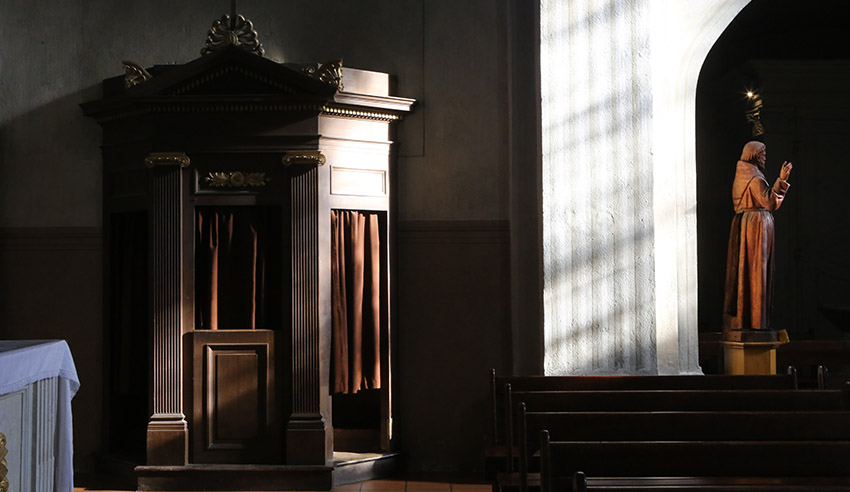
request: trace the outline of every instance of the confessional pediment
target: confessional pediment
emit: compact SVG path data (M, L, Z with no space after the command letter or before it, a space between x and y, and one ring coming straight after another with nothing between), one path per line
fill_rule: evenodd
M128 89L127 95L133 97L158 96L174 96L200 94L212 96L253 95L313 97L330 98L336 90L335 86L318 80L293 68L253 54L235 46L231 46L199 58L183 65L158 67L159 75Z
M124 62L126 75L106 79L103 84L103 99L82 104L85 114L102 122L157 111L173 113L251 111L280 113L285 112L307 115L325 114L380 121L396 121L411 110L415 103L413 99L370 93L358 90L358 79L368 76L365 71L348 69L348 77L355 82L353 88L343 88L341 62L331 62L320 65L278 63L231 45L182 65L157 65L146 69L131 62Z
M124 62L129 74L104 81L104 99L83 105L85 112L93 116L104 116L122 112L129 106L165 104L187 102L225 103L240 101L265 102L289 102L314 103L320 105L333 99L338 87L315 76L315 67L283 64L258 56L235 46L230 46L182 65L160 65L145 69L129 62Z

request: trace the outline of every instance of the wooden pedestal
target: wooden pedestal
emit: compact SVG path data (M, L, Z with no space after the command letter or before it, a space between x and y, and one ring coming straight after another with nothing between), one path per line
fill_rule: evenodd
M733 341L726 340L722 342L724 349L724 373L736 375L769 375L776 374L776 348L781 344L777 341L756 342L752 341Z

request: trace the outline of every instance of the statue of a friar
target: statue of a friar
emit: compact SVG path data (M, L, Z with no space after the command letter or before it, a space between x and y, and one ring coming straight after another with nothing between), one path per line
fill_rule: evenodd
M738 162L732 189L733 206L736 214L732 222L728 247L723 323L724 332L731 330L770 330L770 317L773 301L774 251L774 219L772 213L780 207L790 186L788 182L792 167L790 162L784 161L777 180L771 187L763 174L766 160L766 147L762 142L752 141L746 144Z

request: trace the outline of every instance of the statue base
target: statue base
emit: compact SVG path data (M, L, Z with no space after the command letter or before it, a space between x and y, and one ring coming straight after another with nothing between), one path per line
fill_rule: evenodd
M722 343L724 350L724 373L735 375L771 375L776 374L776 349L781 343L776 331L770 330L731 330L724 333Z

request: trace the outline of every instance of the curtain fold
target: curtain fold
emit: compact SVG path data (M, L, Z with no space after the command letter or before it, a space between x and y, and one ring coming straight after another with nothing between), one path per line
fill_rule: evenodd
M381 327L381 260L380 223L378 213L341 210L334 210L331 217L332 235L332 371L331 392L336 393L355 393L363 389L378 389L381 383L380 365Z
M266 301L271 298L267 291L268 262L275 254L270 248L274 225L261 208L253 207L203 207L196 209L196 302L196 329L270 329Z

